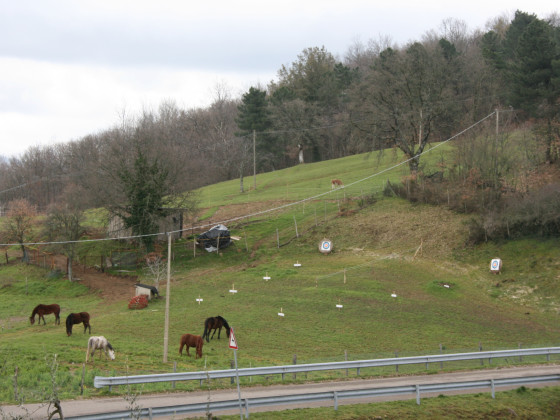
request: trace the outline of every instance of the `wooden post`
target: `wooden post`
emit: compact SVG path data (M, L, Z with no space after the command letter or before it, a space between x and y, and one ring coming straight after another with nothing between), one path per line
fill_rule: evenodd
M178 362L174 361L173 368L173 372L176 373L177 369L177 363ZM172 387L174 390L176 386L176 382L174 381L172 381Z
M253 160L254 180L254 190L256 190L256 147L256 132L257 131L253 130Z
M15 369L14 378L14 398L17 402L18 398L18 368L16 365Z
M84 389L85 371L85 363L83 363L82 373L80 389L80 395L83 395Z
M297 363L297 354L294 354L293 359L293 365L296 365ZM297 375L295 372L293 375L293 379L295 380Z
M293 217L295 225L296 238L299 238L297 226L297 222L294 214Z

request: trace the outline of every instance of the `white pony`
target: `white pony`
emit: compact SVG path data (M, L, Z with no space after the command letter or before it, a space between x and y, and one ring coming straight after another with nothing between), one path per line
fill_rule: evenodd
M88 341L88 344L86 356L86 364L91 353L92 361L94 353L97 349L105 351L106 356L108 355L111 360L115 360L115 355L114 350L112 346L104 336L91 336Z

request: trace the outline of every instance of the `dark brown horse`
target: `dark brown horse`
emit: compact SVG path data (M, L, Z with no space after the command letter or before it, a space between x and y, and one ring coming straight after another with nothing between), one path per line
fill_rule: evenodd
M230 337L230 327L226 320L220 316L215 317L211 317L206 319L204 325L205 328L202 337L206 339L207 343L214 335L218 329L218 340L220 337L221 328L224 327L228 338ZM211 338L210 336L210 330L214 330Z
M55 324L60 324L60 316L59 318L60 310L60 306L57 304L53 304L49 305L39 304L33 310L30 320L31 325L33 325L35 321L35 315L38 315L38 323L40 326L41 318L45 326L46 324L45 320L43 315L51 314L55 314Z
M70 336L72 335L72 328L74 324L83 323L84 327L84 334L89 327L89 332L91 335L91 327L89 322L90 318L89 313L85 312L78 313L70 313L66 319L66 327L67 335Z
M190 334L185 334L181 336L179 354L182 355L182 351L184 346L186 346L187 355L191 356L189 352L189 347L192 347L196 349L196 353L195 358L202 358L202 354L203 342L204 342L201 336L194 335Z

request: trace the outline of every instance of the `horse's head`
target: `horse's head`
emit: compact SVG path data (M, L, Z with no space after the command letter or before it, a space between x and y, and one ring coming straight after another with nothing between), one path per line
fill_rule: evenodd
M107 342L107 352L111 360L115 360L115 353L113 348L109 342Z
M35 321L35 318L34 317L30 317L30 321L31 325L33 325Z

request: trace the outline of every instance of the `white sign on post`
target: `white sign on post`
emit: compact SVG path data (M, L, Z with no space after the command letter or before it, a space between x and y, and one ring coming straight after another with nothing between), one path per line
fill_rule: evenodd
M230 328L230 333L229 348L237 350L238 348L234 333L233 328Z

